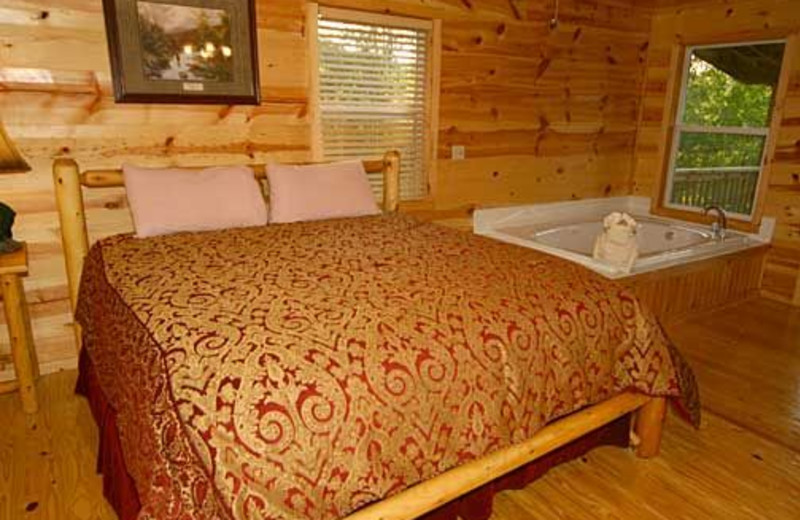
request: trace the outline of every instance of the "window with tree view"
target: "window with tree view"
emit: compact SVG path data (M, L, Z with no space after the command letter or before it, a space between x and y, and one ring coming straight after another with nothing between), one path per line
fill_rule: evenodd
M432 43L432 22L384 15L374 15L365 21L363 12L348 17L349 11L321 8L317 26L319 55L319 106L323 159L328 160L380 156L388 150L398 150L401 154L400 193L402 199L422 198L427 195L428 129L427 125L428 91L430 69L429 56ZM374 190L379 193L382 186L382 176L376 175L369 178Z
M784 47L784 43L755 43L749 44L702 46L689 47L687 51L680 105L677 115L665 202L668 207L687 209L701 209L710 205L717 205L731 213L746 217L752 216L770 123L775 93L779 77Z

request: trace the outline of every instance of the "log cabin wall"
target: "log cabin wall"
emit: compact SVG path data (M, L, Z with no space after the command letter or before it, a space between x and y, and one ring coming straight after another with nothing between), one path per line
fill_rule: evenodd
M443 19L442 57L437 170L428 206L441 208L625 194L629 189L640 92L649 31L649 10L635 6L633 0L561 0L561 23L555 31L548 28L553 0L330 0L323 5ZM70 326L65 275L50 171L53 158L74 156L83 168L116 167L125 161L144 165L240 163L269 160L309 160L311 134L308 113L309 60L305 35L305 0L257 0L258 45L263 103L257 107L233 106L114 104L101 0L5 0L0 7L0 69L31 69L27 81L0 82L0 119L34 169L28 174L0 175L0 198L19 212L15 234L30 244L31 275L25 282L34 322L34 333L43 373L76 365L76 353ZM87 207L91 239L133 229L124 196L118 189L90 195ZM0 330L0 380L11 375L10 364L1 362L8 343ZM450 145L466 145L466 161L449 161Z
M644 94L636 149L632 193L655 197L663 170L659 146L663 143L662 124L669 116L666 105L670 68L671 51L675 43L713 43L766 40L786 37L800 32L800 2L796 0L707 0L703 2L668 0L668 6L658 10L653 15ZM768 254L762 280L762 292L767 296L800 306L800 52L796 52L790 64L788 88L785 96L775 102L783 111L774 154L766 159L773 164L766 192L763 215L777 218L773 247Z

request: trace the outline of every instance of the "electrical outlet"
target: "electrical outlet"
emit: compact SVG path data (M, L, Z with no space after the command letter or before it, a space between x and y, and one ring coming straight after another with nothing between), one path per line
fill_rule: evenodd
M461 145L453 145L451 148L451 160L463 160L465 157L465 146Z

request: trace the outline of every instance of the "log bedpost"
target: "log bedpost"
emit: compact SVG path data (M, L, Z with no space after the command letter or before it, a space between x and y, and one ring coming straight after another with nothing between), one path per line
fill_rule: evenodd
M643 458L648 458L653 457L659 454L662 430L666 409L666 399L663 397L653 397L647 403L637 410L635 417L635 423L634 430L638 439L638 445L636 451L637 456Z
M53 168L53 175L66 268L70 303L73 315L76 309L80 280L84 259L88 251L89 245L81 186L80 171L76 161L69 158L59 158L54 161ZM76 342L80 350L80 331L75 323Z
M397 211L399 205L400 193L400 154L396 151L391 151L384 154L383 204L383 208L385 212L389 213Z

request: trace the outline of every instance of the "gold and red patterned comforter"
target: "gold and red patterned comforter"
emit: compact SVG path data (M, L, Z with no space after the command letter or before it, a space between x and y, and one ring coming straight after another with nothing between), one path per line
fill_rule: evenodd
M143 518L337 518L462 463L530 437L548 422L628 389L676 398L695 421L698 407L693 377L651 316L628 291L576 265L537 252L394 215L291 224L140 239L117 235L94 245L85 263L77 315L84 332L84 343L105 394L115 411L127 468L137 485Z

